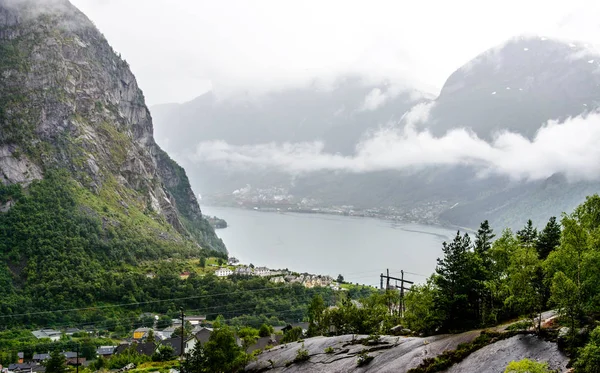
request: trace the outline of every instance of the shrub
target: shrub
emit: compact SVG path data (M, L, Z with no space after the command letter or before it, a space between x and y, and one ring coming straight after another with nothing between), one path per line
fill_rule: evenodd
M333 347L329 346L330 347L326 347L324 350L324 351L326 354L330 354L334 352L334 351Z
M296 357L294 360L294 362L303 362L309 360L310 356L308 350L304 347L304 343L302 343L302 347L297 351Z
M511 331L522 330L527 330L533 325L531 321L529 320L523 320L510 325L505 329Z
M369 364L374 358L374 357L367 354L369 353L365 350L364 350L358 355L357 362L357 366L360 367Z
M528 359L524 359L517 362L515 361L510 362L505 371L505 373L550 373L551 371L549 370L548 363L544 362L538 362L532 361Z

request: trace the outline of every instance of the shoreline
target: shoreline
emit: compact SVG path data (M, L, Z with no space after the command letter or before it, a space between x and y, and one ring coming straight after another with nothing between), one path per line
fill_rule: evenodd
M426 221L410 221L391 216L380 215L371 213L372 214L367 215L359 213L346 213L342 212L338 213L330 211L324 211L319 209L330 209L328 208L318 208L319 210L310 209L312 210L294 208L280 209L282 208L253 206L254 207L225 205L205 203L201 205L205 207L224 208L229 208L233 209L260 212L264 213L293 214L317 215L368 219L375 219L377 220L400 224L410 224L444 228L457 230L463 233L467 233L471 234L477 232L477 229L459 226L447 223ZM403 229L409 231L423 233L428 233L425 232Z

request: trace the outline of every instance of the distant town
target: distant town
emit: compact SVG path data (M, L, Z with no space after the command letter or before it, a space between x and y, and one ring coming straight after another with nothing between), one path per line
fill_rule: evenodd
M203 203L212 205L242 208L268 212L282 212L324 214L375 218L396 221L406 223L431 224L440 224L438 217L442 211L453 206L446 200L425 202L416 206L412 205L406 208L389 206L383 207L361 208L350 205L328 205L322 201L315 199L298 197L291 194L287 188L281 187L257 188L248 185L229 193L217 194L203 196Z

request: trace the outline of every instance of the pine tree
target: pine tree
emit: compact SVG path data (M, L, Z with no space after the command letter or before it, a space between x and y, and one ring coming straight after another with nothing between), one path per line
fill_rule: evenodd
M530 218L527 222L525 227L521 230L517 231L517 237L519 238L520 242L523 246L530 247L534 247L536 244L538 234L537 230L534 226Z
M557 222L555 217L551 217L545 227L540 233L536 244L536 248L540 259L543 260L547 258L549 254L557 248L560 244L561 230L560 226Z
M477 302L479 291L479 284L475 275L477 271L477 261L474 254L471 250L471 240L467 233L462 237L458 231L453 241L449 244L444 241L442 249L445 257L438 259L436 270L435 283L438 290L436 304L439 310L445 317L443 327L448 330L459 330L467 328L478 323L477 310Z
M481 324L485 324L489 321L493 306L493 302L491 293L485 284L491 278L493 261L489 252L492 246L492 241L495 235L487 220L485 220L481 225L475 237L474 248L475 258L475 269L474 278L478 281L477 288L479 291L477 302L477 307Z
M495 236L492 229L489 225L488 220L483 221L480 226L480 227L475 237L474 247L475 253L483 257L486 252L490 249L492 245L492 241Z
M43 363L46 369L45 368L46 373L66 373L68 370L65 357L62 353L57 350L50 352L50 358Z

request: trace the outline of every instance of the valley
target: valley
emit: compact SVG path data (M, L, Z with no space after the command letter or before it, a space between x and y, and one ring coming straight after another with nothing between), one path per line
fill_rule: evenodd
M587 43L531 34L515 36L493 47L489 33L482 44L458 37L479 54L456 65L434 96L417 81L391 72L400 59L406 71L417 71L411 53L368 51L366 60L389 65L360 67L339 50L361 44L370 24L351 21L350 34L338 33L344 42L320 44L320 36L303 49L301 41L322 26L286 28L303 11L284 1L244 10L244 4L181 1L180 8L157 0L118 2L51 0L0 0L0 373L124 373L365 372L597 373L600 359L600 160L600 54ZM395 28L404 10L391 2L371 20ZM161 96L173 100L184 89L198 96L186 102L146 105ZM309 7L311 18L329 14L342 31L345 14ZM454 4L440 14L454 23L465 12ZM411 51L439 48L440 34ZM296 49L317 59L290 61ZM306 68L321 59L333 64L328 68ZM257 75L265 86L252 86L245 79ZM242 43L250 28L262 37ZM420 38L413 31L403 45ZM360 10L360 21L375 4ZM261 59L255 71L242 71ZM128 62L123 56L143 54ZM101 28L112 34L110 44Z

